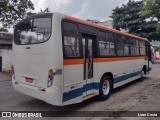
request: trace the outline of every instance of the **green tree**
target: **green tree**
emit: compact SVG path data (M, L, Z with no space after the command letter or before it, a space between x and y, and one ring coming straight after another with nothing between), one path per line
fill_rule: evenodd
M156 32L158 36L154 36L157 38L155 39L160 39L160 22L159 24L160 20L160 0L143 0L143 9L141 13L139 14L142 16L147 16L150 21L150 22L154 22L155 23L156 31Z
M147 16L153 18L151 19L152 21L155 17L159 22L160 20L160 0L143 0L143 11L141 13L142 16Z
M34 10L34 6L32 2L30 1L32 0L1 0L0 3L0 23L2 26L1 28L0 26L0 31L7 31L7 28L9 28L15 24L15 23L24 18L30 15L31 15L31 10Z
M124 4L120 7L117 7L113 10L111 18L113 19L114 23L114 28L119 29L117 30L123 29L127 31L129 33L137 35L143 37L150 39L148 40L155 39L156 39L160 37L160 36L157 32L156 21L147 21L145 20L149 17L147 16L143 16L139 14L143 11L143 1L139 1L129 0L130 1L126 4Z
M128 30L129 33L138 33L140 29L139 25L144 24L144 19L137 14L142 10L142 1L137 1L137 2L130 0L129 1L127 4L123 4L121 7L117 7L113 10L111 18L114 20L114 28L119 29L117 30L123 29Z

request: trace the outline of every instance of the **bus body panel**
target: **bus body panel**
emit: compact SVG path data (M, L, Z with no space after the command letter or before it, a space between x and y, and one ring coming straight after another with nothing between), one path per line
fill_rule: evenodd
M47 91L42 91L41 88L33 86L31 86L21 83L15 84L15 81L12 81L13 87L15 90L24 94L32 97L35 98L42 100L48 103L53 105L62 106L61 98L62 96L61 97L62 89L60 87L52 85L54 86L48 89L45 90Z
M53 37L54 38L50 39L50 54L51 58L49 59L51 59L50 68L54 69L52 70L57 70L62 71L54 76L53 85L59 86L63 91L63 78L64 80L63 73L64 75L63 70L63 55L62 40L62 35L61 22L64 17L64 15L58 13L54 13L52 20L52 27L53 25L52 32ZM57 29L54 29L55 28ZM62 93L61 94L62 96Z
M59 13L54 13L54 14L52 18L52 26L54 26L59 29L52 29L51 37L46 42L38 44L24 45L17 45L13 42L13 60L12 62L14 66L15 72L15 76L16 77L12 78L14 89L20 92L28 95L45 101L48 103L53 104L58 106L62 106L63 76L63 58L62 43L61 24L61 20L65 17L62 15L57 14ZM62 71L60 73L54 76L53 84L52 86L48 88L47 86L49 70L51 69L56 70ZM27 78L33 78L33 83L29 83L24 80ZM41 91L43 88L46 92Z
M22 48L20 47L19 49L19 45L15 45L13 51L13 64L16 70L15 71L15 77L17 81L27 84L40 87L44 87L44 89L47 85L47 81L46 83L48 77L48 73L50 60L49 52L50 51L49 42L46 42L46 43L35 45L29 45L25 46ZM29 78L33 78L33 84L32 84L25 82L25 78L27 77ZM14 51L14 49L19 50L21 50L25 53L18 52L20 51ZM45 48L43 52L41 52L42 48ZM30 47L30 49L25 49L28 47ZM47 56L49 59L46 59ZM39 52L38 50L39 48Z
M94 79L93 83L98 85L99 86L100 81L103 74L108 72L113 73L114 80L113 81L113 88L116 88L120 86L130 82L141 77L142 69L144 65L147 65L147 60L145 60L145 56L143 56L138 59L128 60L129 61L124 60L122 61L108 62L94 62L94 65L96 69L94 69ZM80 80L78 80L80 81L76 83L78 84L71 84L67 86L69 86L64 93L67 92L71 92L72 94L72 96L68 94L68 99L65 99L63 105L65 105L82 102L83 100L84 94L86 91L85 87L85 83ZM69 71L65 73L68 74L68 77L66 76L64 76L71 79L76 79L76 75L78 79L78 74L82 72L76 72L78 73L71 71L70 73L70 71L73 67L83 66L83 64L82 64L80 65L67 66L67 70ZM95 87L93 90L93 95L90 96L98 95L99 91L99 87ZM74 89L70 89L71 86L75 86ZM72 81L71 83L75 80L70 80ZM101 58L99 58L99 61L100 61ZM76 74L72 74L72 73L76 73ZM74 77L75 75L75 78ZM74 95L75 94L77 95Z

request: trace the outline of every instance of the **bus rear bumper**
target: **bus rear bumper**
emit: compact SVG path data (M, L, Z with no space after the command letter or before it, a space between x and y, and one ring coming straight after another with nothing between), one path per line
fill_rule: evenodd
M46 102L47 103L58 106L62 106L61 89L60 87L56 86L53 85L51 88L43 89L38 87L32 86L27 85L19 82L12 81L13 87L15 90L26 95L39 99Z

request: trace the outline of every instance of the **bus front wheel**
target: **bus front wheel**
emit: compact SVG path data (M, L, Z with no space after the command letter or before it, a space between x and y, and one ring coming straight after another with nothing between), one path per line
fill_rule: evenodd
M98 99L102 101L103 101L109 98L110 95L112 91L112 83L111 78L107 75L103 77L102 78L100 82L99 88L99 92Z

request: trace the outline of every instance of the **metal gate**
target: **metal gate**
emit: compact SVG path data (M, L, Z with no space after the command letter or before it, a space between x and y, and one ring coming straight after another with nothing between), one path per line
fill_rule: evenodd
M2 56L0 56L0 71L2 71Z

